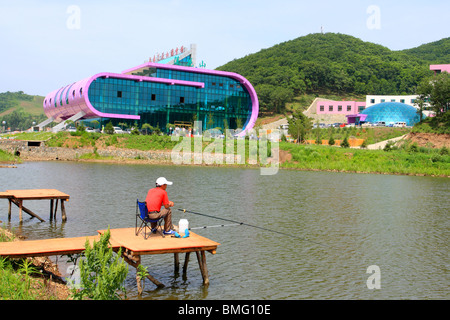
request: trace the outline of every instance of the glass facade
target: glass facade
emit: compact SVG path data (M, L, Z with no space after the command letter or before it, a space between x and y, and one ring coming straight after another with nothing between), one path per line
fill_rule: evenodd
M382 121L386 123L386 125L393 124L396 122L406 122L406 126L412 126L416 123L420 121L419 116L417 109L411 106L402 103L394 102L384 102L372 106L360 112L365 115L366 113L367 117L364 121L373 123L377 122Z
M245 127L250 118L252 111L252 105L250 96L246 89L238 81L228 77L222 76L168 69L149 68L135 74L140 76L196 82L205 84L203 88L196 86L152 82L151 78L141 81L111 76L107 77L103 76L95 79L90 85L88 91L89 100L94 108L102 113L132 115L138 115L142 118L138 122L138 126L147 123L166 132L166 123L175 124L179 122L192 123L197 120L202 122L203 130L220 127L222 130L228 128L233 129ZM111 119L113 123L124 122L134 125L135 120Z

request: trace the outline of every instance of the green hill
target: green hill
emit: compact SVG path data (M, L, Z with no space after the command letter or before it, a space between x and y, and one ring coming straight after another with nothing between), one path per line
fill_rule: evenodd
M400 51L393 51L383 46L361 40L349 35L330 33L323 34L312 34L288 41L232 61L218 68L218 70L236 72L243 75L254 85L259 97L261 110L266 111L282 112L286 102L291 102L294 98L305 94L322 95L353 96L371 94L413 94L416 87L422 78L430 75L429 64L446 60L448 56L448 38L440 41L413 49Z
M11 113L16 110L22 110L33 115L44 115L43 104L44 97L40 96L35 96L26 94L21 91L17 92L10 92L6 92L0 93L0 117L4 116Z
M430 64L446 64L450 63L450 38L445 38L438 41L433 42L426 44L420 46L415 48L399 51L406 54L420 59L425 61Z
M10 128L14 130L18 129L23 130L31 127L33 122L39 123L47 118L43 109L43 103L44 97L40 96L27 95L21 91L15 92L8 92L0 93L0 123L6 120L6 128Z

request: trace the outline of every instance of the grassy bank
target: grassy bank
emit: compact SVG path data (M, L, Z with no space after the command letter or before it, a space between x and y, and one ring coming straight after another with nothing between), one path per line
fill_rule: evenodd
M313 145L297 145L289 143L280 143L280 149L288 151L292 156L291 160L282 164L281 167L309 170L339 171L352 172L399 174L443 176L450 176L450 156L447 148L435 149L420 147L413 145L406 145L402 148L389 147L384 150L376 150L354 149Z
M63 289L60 289L60 286L47 280L43 281L42 274L39 269L35 264L36 262L32 259L11 259L0 257L0 300L56 300L62 298L61 291L67 291ZM6 230L0 227L0 242L14 241L15 238L13 234ZM68 296L66 293L64 297Z
M41 132L37 133L22 133L14 135L9 135L5 137L13 137L19 140L45 140L47 146L54 147L79 148L84 147L89 147L102 148L111 147L133 149L145 151L152 150L170 150L178 144L178 141L171 141L171 136L117 134L111 135L97 133L77 132L60 132L56 134L48 132ZM375 127L363 128L349 127L339 128L330 127L325 129L312 129L305 138L312 140L319 138L328 140L332 135L335 140L341 140L346 137L350 138L365 139L367 144L371 144L401 136L412 131L408 128ZM209 143L205 141L202 147L206 147Z
M19 162L19 158L15 156L10 153L0 149L0 164L3 163L12 163Z
M282 160L281 168L292 168L306 170L328 170L333 171L356 172L442 176L450 176L450 157L446 148L437 149L420 147L415 144L406 143L399 148L390 146L384 150L375 150L355 149L315 145L301 145L285 142L280 142L280 149L291 155L291 159L286 161ZM79 157L85 160L105 160L112 161L115 159L98 156L97 150L112 148L134 149L145 151L154 150L170 152L180 141L171 141L170 136L144 135L110 135L94 133L72 133L62 132L57 134L47 133L32 134L18 135L16 139L46 140L46 145L52 147L73 148L92 147L93 153ZM405 134L408 129L400 128L332 128L328 129L321 129L320 133L324 139L331 133L335 139L351 136L368 140L373 143ZM211 142L203 141L203 149L211 152L215 151L211 148L206 149ZM249 141L246 141L246 164L248 164L249 152ZM194 150L194 139L192 139L192 150ZM235 139L235 150L237 150Z
M345 127L341 128L329 127L331 128L317 129L313 129L306 135L305 140L315 140L320 139L328 140L332 137L336 140L343 140L345 137L350 138L361 139L365 140L367 146L368 145L387 140L404 135L410 132L411 128L378 127Z

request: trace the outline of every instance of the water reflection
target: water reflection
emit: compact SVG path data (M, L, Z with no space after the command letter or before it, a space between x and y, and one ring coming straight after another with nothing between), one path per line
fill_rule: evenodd
M173 270L173 255L144 256L142 261L154 277L165 284L166 288L158 289L147 280L142 298L137 296L135 270L131 266L127 283L128 297L134 299L448 299L448 258L449 218L449 179L440 178L296 171L280 170L276 176L259 176L260 170L229 168L134 165L59 162L23 163L16 169L1 169L1 191L10 189L54 188L69 194L72 198L66 205L68 221L40 222L25 215L23 225L18 222L18 209L13 207L12 222L7 222L8 201L0 201L0 220L30 239L94 235L98 229L134 227L135 201L144 198L158 176L164 176L176 183L168 188L169 199L175 202L176 207L256 225L280 232L279 234L242 226L235 227L202 229L197 233L221 243L215 255L206 254L211 285L204 288L196 259L191 257L186 278ZM211 218L174 211L174 223L183 218L188 219L191 227L222 223ZM381 290L369 290L366 285L367 269L371 265L378 265L381 270ZM47 201L33 201L27 206L48 221L49 210ZM281 233L287 233L339 248L335 249L286 236ZM180 263L184 262L184 255L180 255Z

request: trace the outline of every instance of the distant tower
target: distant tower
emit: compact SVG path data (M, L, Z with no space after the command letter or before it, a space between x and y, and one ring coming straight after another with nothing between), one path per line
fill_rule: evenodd
M323 26L321 26L321 34L324 34L323 30Z

